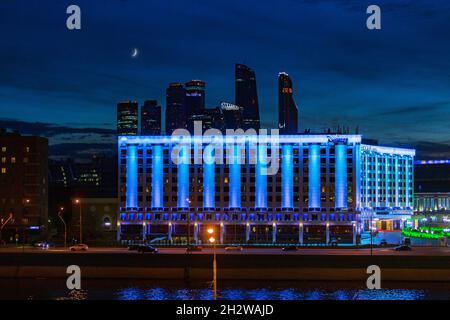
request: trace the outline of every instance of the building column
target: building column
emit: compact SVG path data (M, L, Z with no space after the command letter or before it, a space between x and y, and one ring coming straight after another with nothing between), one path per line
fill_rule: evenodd
M168 239L170 242L171 244L172 242L172 224L173 223L169 222L168 227Z
M117 225L117 241L120 242L121 238L121 225L120 221Z
M223 223L220 223L220 244L223 244L224 242L224 236L225 228Z
M303 223L300 223L299 228L299 241L298 239L299 244L303 245L303 231L304 233L303 228L304 230L303 226Z
M326 225L326 244L327 246L330 242L330 233L329 226L329 222L327 222Z
M272 243L276 243L276 239L277 227L276 223L273 223L272 228Z
M146 240L147 230L147 226L146 222L143 222L142 227L143 228L142 235L142 240L144 241Z
M246 236L245 238L247 243L250 239L250 225L248 222L246 225Z
M356 245L356 241L357 231L356 224L354 223L352 228L353 236L353 245Z
M195 222L194 225L194 243L197 244L198 244L198 229L199 227L197 222Z

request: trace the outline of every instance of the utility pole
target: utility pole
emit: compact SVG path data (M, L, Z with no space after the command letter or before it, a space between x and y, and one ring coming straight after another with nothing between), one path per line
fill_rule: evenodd
M58 216L62 222L64 226L64 248L68 247L67 246L67 228L66 223L63 218L62 215L64 209L65 208L61 207L59 213L58 211Z

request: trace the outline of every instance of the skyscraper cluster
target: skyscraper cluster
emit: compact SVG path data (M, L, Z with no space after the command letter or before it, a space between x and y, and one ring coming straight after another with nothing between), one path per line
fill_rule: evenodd
M191 80L183 84L178 82L169 84L166 90L165 134L170 135L177 129L186 129L193 134L195 122L201 122L203 131L213 128L223 131L227 129L241 129L246 130L251 129L260 130L260 115L255 72L247 66L242 64L235 64L235 103L222 102L214 108L206 108L205 98L206 90L206 83L201 80ZM162 119L161 109L156 100L147 100L141 108L140 117L140 131L139 128L139 110L138 103L134 101L119 102L117 106L117 131L119 135L162 135ZM286 72L280 72L278 78L278 94L279 98L278 109L278 126L282 134L298 134L298 110L293 98L293 89L292 80Z

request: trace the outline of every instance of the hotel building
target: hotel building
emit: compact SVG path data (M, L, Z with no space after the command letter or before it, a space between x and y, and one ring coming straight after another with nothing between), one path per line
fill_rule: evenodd
M360 135L305 134L260 137L253 135L200 136L179 137L175 136L122 136L118 138L119 158L119 191L118 240L161 240L170 243L185 243L188 238L195 243L207 243L207 228L214 228L220 244L324 244L336 239L337 243L357 244L361 233L370 229L370 220L373 227L390 230L402 228L413 212L413 164L415 150L363 145Z

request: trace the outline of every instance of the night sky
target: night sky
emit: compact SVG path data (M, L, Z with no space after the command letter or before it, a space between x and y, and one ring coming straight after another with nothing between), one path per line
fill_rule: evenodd
M79 157L113 149L117 101L157 99L165 109L165 89L169 82L203 79L207 85L206 99L208 107L214 107L221 101L234 102L234 63L245 63L256 71L262 126L275 128L277 121L277 73L283 71L289 73L294 82L294 97L299 107L301 130L321 131L328 127L349 126L353 132L358 125L365 138L379 139L381 144L417 147L419 158L450 158L450 2L446 0L383 1L345 0L316 1L312 0L188 0L178 1L72 0L68 1L0 0L0 127L19 129L22 133L44 135L50 138L52 157L67 155ZM82 30L70 32L66 27L66 7L71 4L80 5L82 13ZM378 4L382 11L382 30L371 31L366 28L366 9L369 4ZM133 48L139 48L139 56L132 58Z

